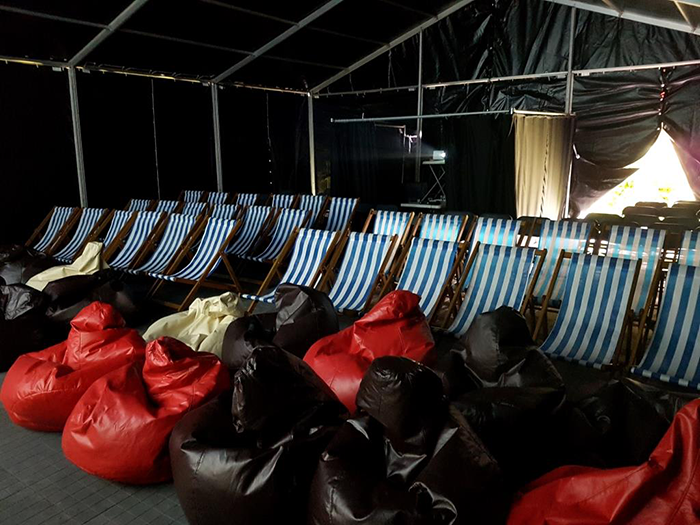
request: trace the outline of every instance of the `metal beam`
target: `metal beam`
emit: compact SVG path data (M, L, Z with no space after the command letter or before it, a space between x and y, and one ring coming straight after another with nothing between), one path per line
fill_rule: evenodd
M215 160L217 184L217 189L220 193L224 191L223 184L222 154L221 145L220 123L219 114L219 107L218 86L215 84L211 84L212 108L214 140L215 152Z
M433 17L415 27L351 65L342 71L326 80L313 88L311 92L315 94L342 78L398 45L409 39L453 13L475 1L473 0L459 0L454 2Z
M72 119L77 172L80 203L81 207L88 207L85 173L82 138L79 108L78 94L76 72L75 67L70 67L68 70L69 90Z
M573 111L574 85L574 78L573 69L575 45L575 38L577 23L577 9L573 6L570 10L570 34L568 52L568 66L566 92L565 107L566 114L570 115Z
M133 2L125 9L105 28L75 55L69 60L68 65L73 67L77 65L84 59L105 40L109 37L126 22L141 8L149 1L147 0L133 0Z
M344 0L330 0L302 20L259 48L251 54L229 68L221 74L214 78L215 83L221 82L240 69L268 51L286 40L300 30L339 4Z
M315 130L313 100L313 96L310 92L307 96L308 106L308 130L309 152L310 174L311 189L312 195L316 195L317 192L316 187L316 176L315 153Z
M686 22L691 29L695 29L696 25L690 17L688 13L688 7L680 2L681 1L674 0L674 3L679 12Z
M349 123L372 122L378 122L406 120L442 118L467 116L482 115L511 114L513 110L497 110L493 111L479 111L452 113L448 113L425 115L394 116L390 117L355 118L341 119L331 119L331 123Z
M417 120L417 140L415 156L416 157L415 176L414 180L416 183L420 182L422 150L422 135L423 121L421 117L423 116L423 88L422 84L423 64L423 31L421 30L419 34L418 72L417 109L417 114L419 117Z

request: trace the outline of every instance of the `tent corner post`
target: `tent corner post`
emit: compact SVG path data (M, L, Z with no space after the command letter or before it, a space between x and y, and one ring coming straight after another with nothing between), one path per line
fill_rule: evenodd
M574 81L574 68L575 36L577 24L577 7L571 7L570 16L570 30L568 52L568 61L566 90L565 111L567 115L571 115L573 111Z
M88 200L87 196L82 136L79 109L76 69L72 66L67 68L68 74L70 102L73 128L73 132L79 193L80 205L84 208L88 206Z
M416 157L415 176L414 181L419 184L421 175L422 142L423 120L423 63L423 29L419 33L418 65L417 92L417 140L415 156Z
M214 136L215 162L217 189L218 192L223 192L223 171L222 160L221 137L220 129L219 108L218 85L215 83L211 83L210 86L212 101L213 132Z
M310 91L307 95L308 109L308 131L309 153L310 179L312 196L317 194L316 181L315 150L314 118L313 95Z

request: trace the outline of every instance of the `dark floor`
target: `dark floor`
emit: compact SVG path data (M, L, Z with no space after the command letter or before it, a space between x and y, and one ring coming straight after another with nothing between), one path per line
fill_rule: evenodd
M172 484L139 487L116 484L90 475L77 468L64 457L61 448L61 435L57 433L43 433L26 430L11 423L4 409L0 408L0 525L70 524L113 525L159 525L187 523ZM0 386L5 375L0 373Z

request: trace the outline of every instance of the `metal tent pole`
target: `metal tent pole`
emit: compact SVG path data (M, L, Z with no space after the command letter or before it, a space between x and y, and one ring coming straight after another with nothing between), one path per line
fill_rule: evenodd
M220 128L218 86L215 84L211 84L212 108L214 140L215 152L215 160L217 184L217 191L223 192L223 172L222 161L221 138Z
M567 86L566 84L566 113L570 115L573 109L574 75L573 71L574 59L574 51L575 36L577 24L577 9L572 6L570 16L570 33L568 55Z
M423 112L423 91L422 80L423 58L423 30L421 30L419 34L418 72L417 107L417 114L419 118L417 120L417 141L415 157L416 157L415 176L415 182L420 183L422 150L422 136L423 122L422 118Z
M307 97L308 103L308 123L309 157L310 171L311 191L314 196L317 193L316 186L316 177L315 154L315 138L314 119L313 96L310 92Z
M75 67L69 67L68 71L70 102L72 117L74 142L76 159L76 163L80 201L80 205L84 208L88 206L88 200L86 188L86 183L83 150L81 127L80 120L78 96L76 72Z
M336 119L331 119L331 123L346 123L369 122L403 121L409 120L456 117L478 115L512 114L512 110L497 110L495 111L479 111L452 113L448 113L424 115L416 115L400 116L384 117L362 118ZM535 112L530 112L531 114L535 114Z

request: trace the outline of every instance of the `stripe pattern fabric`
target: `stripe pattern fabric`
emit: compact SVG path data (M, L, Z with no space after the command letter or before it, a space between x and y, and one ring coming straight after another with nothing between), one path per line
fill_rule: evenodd
M558 222L546 219L542 225L538 244L538 248L542 250L547 249L547 256L544 262L533 293L538 302L545 296L553 276L557 261L562 251L573 253L585 253L591 230L590 223L563 220ZM550 305L557 305L561 300L570 262L566 258L562 263L550 301Z
M346 228L356 205L357 201L355 198L349 198L333 197L330 202L328 219L327 224L325 229L328 231L340 231Z
M120 210L116 210L111 221L110 226L104 239L103 244L105 250L112 244L119 233L136 212L132 212Z
M189 202L185 204L181 213L185 215L196 216L200 215L204 210L206 206L206 203L198 202Z
M553 329L541 347L542 351L551 356L597 368L611 364L621 335L629 299L633 291L636 262L632 260L573 253L567 278L565 282L562 304Z
M379 210L376 214L373 227L373 233L381 235L396 235L400 238L402 238L410 221L411 214L406 212L400 212Z
M142 247L144 243L155 227L161 216L161 213L151 212L137 212L138 214L123 248L109 265L114 268L121 269L125 269L130 266L137 253Z
M522 221L509 219L480 217L477 221L476 227L472 239L472 250L476 243L508 246L515 246L518 241L518 235L522 225Z
M451 215L425 214L422 219L419 234L421 238L438 240L442 241L457 242L459 233L461 229L464 217L460 215Z
M290 208L294 200L295 195L280 194L272 194L272 207L279 208Z
M222 248L224 243L237 223L233 220L209 218L197 251L189 264L179 271L171 275L166 275L159 273L151 273L151 277L172 281L179 279L194 281L207 277L204 273L207 267L216 256L217 259L209 272L209 275L217 268L221 261L217 254Z
M199 190L185 190L184 193L184 201L187 202L200 202L204 192Z
M146 211L151 204L151 201L148 199L131 199L127 211Z
M628 258L634 260L640 259L642 263L633 301L633 308L636 314L643 310L653 279L656 267L663 254L666 231L655 229L644 229L633 226L624 226L614 225L611 229L606 255L621 258Z
M180 214L172 214L169 218L168 223L162 237L159 242L157 247L146 262L138 268L131 271L131 273L163 273L172 261L182 245L184 240L191 231L197 218Z
M306 210L283 209L278 218L272 230L270 243L259 255L253 256L244 256L244 258L260 262L270 261L276 258L282 250L287 241L295 228L301 227L308 213Z
M241 257L246 255L258 238L260 232L273 209L265 206L253 206L248 208L245 214L243 226L230 246L227 248L226 253L235 256Z
M173 213L176 208L180 204L179 201L169 200L161 200L157 202L155 210L156 212L160 212Z
M46 232L39 242L34 247L35 250L42 252L48 249L55 240L59 232L63 228L74 211L74 208L68 207L56 207L53 212L49 221Z
M234 219L238 211L238 206L234 204L218 204L214 206L211 216L213 218Z
M683 236L681 246L679 261L682 264L693 266L700 266L700 231L686 231Z
M319 195L301 195L299 203L299 209L307 210L312 212L309 224L313 225L316 221L325 201L325 196Z
M444 284L453 266L458 249L457 243L427 239L414 238L411 243L406 261L397 285L397 289L410 291L422 297L419 304L426 316L430 316L437 303Z
M289 265L280 282L303 286L314 286L313 278L319 268L332 244L335 232L321 230L301 229L295 243ZM245 298L273 304L276 287L270 293L260 296L253 294L240 294Z
M465 282L465 297L448 332L460 337L466 333L474 319L482 313L493 311L502 306L508 306L518 310L522 307L535 267L536 249L493 245L480 245L475 261Z
M236 204L242 206L254 206L257 200L258 195L253 193L238 193L235 205Z
M76 231L71 240L61 251L53 256L61 262L72 262L78 251L84 243L88 236L102 216L106 210L101 208L85 208L82 213Z
M700 270L695 266L672 264L668 273L665 290L654 333L648 349L639 365L631 369L632 373L666 382L700 390Z
M208 204L224 204L229 198L229 193L225 192L209 192L207 199Z
M353 232L350 233L343 260L335 284L328 295L336 310L359 310L363 308L371 292L377 276L391 244L392 236Z

